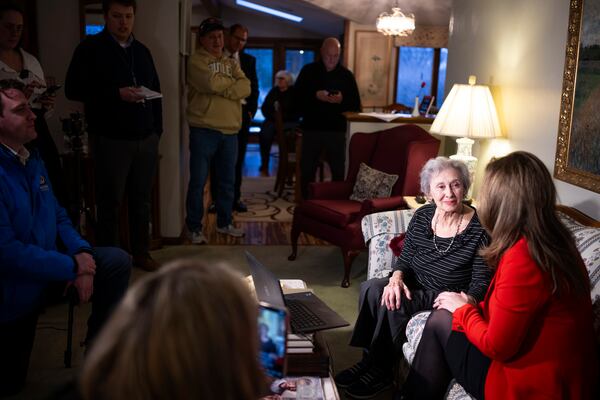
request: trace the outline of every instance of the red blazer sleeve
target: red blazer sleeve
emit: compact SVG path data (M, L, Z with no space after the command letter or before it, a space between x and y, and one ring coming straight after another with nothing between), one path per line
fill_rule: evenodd
M550 300L551 292L549 286L540 269L530 257L525 239L521 239L513 247L506 251L499 264L497 272L483 307L483 311L477 307L469 304L455 310L453 325L455 329L464 331L468 339L484 354L494 360L506 361L518 353L528 331L533 325L539 312Z

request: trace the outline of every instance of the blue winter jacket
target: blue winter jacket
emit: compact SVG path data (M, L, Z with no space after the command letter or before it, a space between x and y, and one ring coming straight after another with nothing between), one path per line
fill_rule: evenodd
M75 262L72 256L83 250L89 250L90 246L74 229L64 209L58 205L51 188L46 169L37 151L33 151L27 162L24 166L9 149L0 144L0 323L14 320L36 310L40 303L44 289L49 281L66 281L75 279ZM59 236L66 248L66 254L60 253L55 245Z

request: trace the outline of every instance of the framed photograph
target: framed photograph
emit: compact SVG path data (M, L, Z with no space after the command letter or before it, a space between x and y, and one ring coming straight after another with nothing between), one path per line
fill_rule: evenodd
M600 193L600 115L598 111L600 107L600 37L597 33L597 27L600 22L600 0L571 0L564 74L554 175L558 179Z
M392 51L392 42L389 37L382 34L376 31L365 31L357 30L355 33L355 49L354 71L363 107L384 107L390 103L388 98L389 86L389 74Z

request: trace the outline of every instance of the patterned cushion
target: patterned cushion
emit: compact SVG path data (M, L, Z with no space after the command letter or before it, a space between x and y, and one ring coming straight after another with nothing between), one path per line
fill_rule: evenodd
M390 196L394 185L400 176L396 175L393 175L382 172L372 168L361 162L352 195L350 196L350 200L361 201L377 198L385 198Z
M414 214L414 210L397 210L370 214L364 217L361 222L364 239L368 246L369 253L368 262L368 270L367 279L387 277L392 269L397 259L389 247L390 240L405 232L411 219Z
M559 217L564 224L572 233L575 239L576 243L588 272L590 278L591 288L591 296L592 300L600 300L600 228L595 228L583 225L566 215L559 212Z

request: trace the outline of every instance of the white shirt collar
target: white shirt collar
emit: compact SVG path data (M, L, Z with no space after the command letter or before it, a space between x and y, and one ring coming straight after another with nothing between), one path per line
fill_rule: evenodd
M26 147L22 146L20 150L16 151L11 147L1 142L0 142L3 146L9 150L12 154L16 156L19 161L25 166L31 154L30 153L27 149Z

